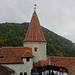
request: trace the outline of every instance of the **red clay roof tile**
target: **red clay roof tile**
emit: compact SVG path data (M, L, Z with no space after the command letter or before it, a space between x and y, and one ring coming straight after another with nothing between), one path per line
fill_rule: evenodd
M67 69L69 73L69 75L75 75L75 57L60 57L52 56L50 57L51 61L51 65L54 66L64 67L67 68Z
M75 75L75 57L62 57L50 56L50 61L52 66L64 67L68 70L69 74L70 75ZM38 62L33 64L33 69L35 69L35 67L41 67L49 65L49 56L47 56L47 60L41 61Z
M8 63L6 64L11 63L23 63L22 57L25 52L25 51L29 50L32 54L32 48L26 47L2 47L0 51L0 53L4 54L4 58L0 59L0 64L3 63ZM32 55L29 56L32 57Z
M29 42L46 42L46 41L43 34L39 21L37 15L35 11L34 11L30 24L28 28L28 30L25 38L24 41Z
M26 51L25 52L22 56L22 58L25 58L30 57L30 58L34 57L30 51L28 50Z
M4 53L3 55L0 51L0 57L4 57Z
M36 62L33 63L34 67L40 67L41 65L41 67L49 65L49 58L48 55L46 60L42 60L35 63Z

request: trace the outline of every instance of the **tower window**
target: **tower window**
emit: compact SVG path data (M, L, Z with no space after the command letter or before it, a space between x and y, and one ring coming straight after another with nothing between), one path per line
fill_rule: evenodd
M26 61L29 62L30 60L30 58L26 58Z
M34 48L34 51L37 52L37 48Z

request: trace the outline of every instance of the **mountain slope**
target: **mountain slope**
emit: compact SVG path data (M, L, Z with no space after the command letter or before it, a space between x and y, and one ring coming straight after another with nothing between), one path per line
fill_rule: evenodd
M0 25L0 47L5 46L20 46L24 45L22 44L27 31L29 24L30 23L21 23L23 24L15 23L3 23L1 24ZM75 44L68 40L60 36L59 36L53 32L52 32L47 29L43 27L42 28L43 32L45 37L47 41L47 54L53 56L64 56L75 57Z

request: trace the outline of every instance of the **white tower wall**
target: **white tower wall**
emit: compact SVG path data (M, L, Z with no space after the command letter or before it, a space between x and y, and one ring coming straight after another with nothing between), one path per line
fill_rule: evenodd
M34 58L34 60L32 61L37 62L41 60L45 60L46 58L46 42L25 42L23 43L24 47L31 47L32 48L32 52L34 56L33 60ZM35 51L35 48L37 48L37 51Z

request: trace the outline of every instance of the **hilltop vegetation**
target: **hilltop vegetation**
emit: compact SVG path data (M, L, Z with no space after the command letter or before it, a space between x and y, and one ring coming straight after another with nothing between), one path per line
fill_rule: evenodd
M29 24L30 23L21 23L23 24L15 23L3 23L1 24L0 25L0 47L5 46L16 46L14 47L18 46L16 47L20 46L23 46L23 40L25 37ZM72 42L66 39L65 38L58 35L53 32L52 32L49 30L43 27L42 28L43 32L45 37L47 41L47 54L53 56L64 56L71 57L75 57L75 44Z

